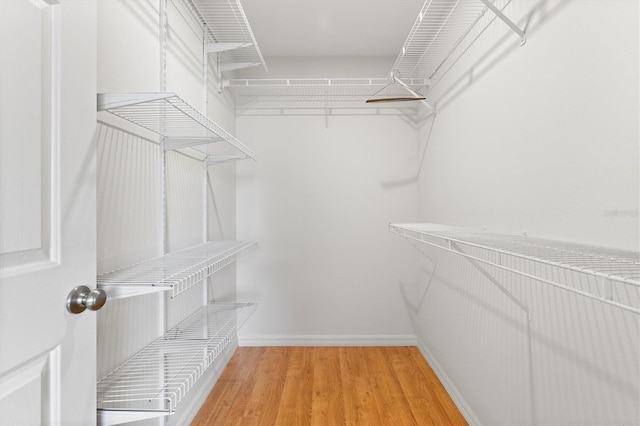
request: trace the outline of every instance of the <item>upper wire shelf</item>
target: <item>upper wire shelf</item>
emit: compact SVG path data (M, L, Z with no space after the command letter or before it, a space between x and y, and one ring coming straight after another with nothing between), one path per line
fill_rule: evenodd
M640 252L607 248L514 235L494 233L478 230L427 223L423 224L389 224L390 231L423 244L452 252L467 258L543 282L635 313L640 315ZM542 268L532 268L528 262L559 268L596 277L595 283L561 282L551 276ZM523 262L506 262L507 258L520 258Z
M401 79L419 77L432 78L465 37L481 19L488 10L502 20L518 34L525 41L524 32L505 16L502 11L511 0L426 0L392 68L392 72L397 72Z
M193 247L185 249L104 274L98 275L97 280L98 287L105 290L109 299L115 299L163 291L171 291L171 297L175 297L233 262L249 248L257 243L250 241L212 241Z
M169 415L173 413L177 405L198 380L223 352L226 347L236 339L237 331L257 308L256 303L211 303L204 306L175 327L143 349L97 383L97 405L100 424L110 425Z
M206 46L207 53L213 53L220 54L222 59L220 66L222 71L227 71L261 65L266 69L267 67L243 8L239 0L185 0L185 1L201 24L207 41Z
M216 142L225 142L227 146L232 148L235 159L256 158L256 154L249 148L217 124L201 113L174 93L99 93L97 97L97 111L106 111L164 137L165 150L172 150L189 147L195 147Z
M375 105L364 103L372 94L391 83L389 78L326 78L304 79L233 79L225 81L225 86L233 89L236 96L236 107L237 111L248 110L268 110L297 109L308 110L315 109L325 112L329 110L347 110L358 109L371 111L375 113L380 110L397 111L417 110L416 105L379 104ZM414 91L421 92L428 86L428 80L422 78L406 79L405 83Z

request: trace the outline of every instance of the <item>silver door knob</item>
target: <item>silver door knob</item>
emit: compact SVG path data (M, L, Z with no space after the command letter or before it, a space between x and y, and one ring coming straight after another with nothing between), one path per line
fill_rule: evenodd
M73 314L77 314L81 313L87 309L94 311L99 310L106 303L107 297L105 291L101 289L96 289L92 290L85 286L77 286L69 294L66 301L66 307L69 312Z

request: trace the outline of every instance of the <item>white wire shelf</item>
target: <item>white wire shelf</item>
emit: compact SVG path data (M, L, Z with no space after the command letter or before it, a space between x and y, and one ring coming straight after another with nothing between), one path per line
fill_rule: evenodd
M416 103L388 104L365 104L366 100L377 91L390 84L390 78L328 78L306 79L236 79L226 80L224 85L234 90L236 98L236 110L246 110L317 109L324 111L334 109L362 109L374 112L382 109L398 111L402 113L409 111L417 111ZM417 92L423 92L428 85L428 80L422 78L406 79L405 83L413 90ZM406 91L402 90L398 94L406 95Z
M266 69L267 67L243 8L239 0L185 0L186 4L190 6L194 14L201 24L207 40L206 49L209 54L218 54L222 60L220 64L222 72L256 66L262 66Z
M185 249L114 271L99 275L97 279L97 286L106 291L107 296L110 300L164 291L171 291L171 297L175 297L233 262L257 242L249 241L212 241L190 248Z
M426 0L393 66L392 70L398 73L401 79L419 77L432 78L442 65L456 49L464 38L488 11L501 19L522 37L524 43L524 33L501 12L511 0Z
M640 315L640 252L607 248L514 235L491 233L485 231L427 223L425 224L389 224L390 231L420 243L457 254L478 262L512 272L634 313ZM580 280L561 280L544 268L532 267L532 265L543 265L554 268L558 268L595 277L592 283L579 283ZM520 261L508 261L515 259Z
M206 305L161 337L150 344L108 375L97 382L97 405L100 425L107 425L169 415L173 413L177 405L181 400L230 343L235 341L237 331L258 306L254 303L213 303Z
M231 150L236 159L256 158L256 154L249 148L221 127L187 103L174 93L100 93L97 97L97 111L105 111L151 131L165 138L165 150L172 150L189 147L196 147L213 143L224 142Z

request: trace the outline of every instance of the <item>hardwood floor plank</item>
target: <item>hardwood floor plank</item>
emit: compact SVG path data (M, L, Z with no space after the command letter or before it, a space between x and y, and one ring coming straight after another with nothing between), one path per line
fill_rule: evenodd
M314 353L313 380L313 394L311 412L311 424L320 426L329 425L341 425L345 424L344 398L341 384L342 378L340 367L340 355L339 348L333 347L317 347L313 349Z
M289 366L289 360L291 353L291 347L283 347L279 348L274 348L264 353L262 357L255 366L256 370L260 372L254 385L253 391L248 401L242 418L239 423L241 425L275 425L280 405L280 397L283 392L286 376Z
M380 415L382 423L388 425L413 425L417 424L411 409L405 396L397 376L390 363L388 348L372 347L364 351L365 358L370 376L372 377L372 382L376 389L374 394Z
M259 375L257 371L246 366L256 364L267 348L253 347L235 353L231 359L193 421L191 425L198 426L226 423L225 419L232 418L229 414L232 408L236 403L237 398L243 393L243 389L248 388L247 383L250 379L252 375Z
M370 425L382 425L380 414L373 393L374 387L368 372L366 361L363 348L357 347L349 347L347 348L340 348L340 362L342 377L346 424L351 425L357 425L361 424Z
M403 392L406 395L407 401L418 422L422 424L443 424L443 418L440 412L441 408L438 402L433 396L429 388L432 384L425 380L416 366L406 362L406 357L410 355L405 352L391 357L391 363L394 370L400 381Z
M402 377L403 391L408 397L408 403L416 413L416 418L422 418L425 424L436 425L466 425L466 422L438 379L418 350L412 346L404 348L396 348L397 354L392 363L398 374Z
M430 384L429 389L434 396L438 401L446 418L447 424L454 425L466 425L467 423L449 395L444 388L432 369L419 351L415 348L411 353L412 359L421 371L423 376Z
M255 350L251 351L251 357L243 363L238 363L236 367L240 380L240 388L227 414L227 420L226 424L233 425L238 425L242 419L248 402L255 387L255 383L261 376L260 370L248 366L256 366L267 351L266 348L260 348L263 350ZM219 395L219 398L223 398L223 395ZM228 419L234 419L230 423ZM246 370L254 370L252 372Z
M312 388L313 366L313 353L309 348L299 347L293 347L291 350L291 355L289 359L287 372L277 417L276 424L287 425L309 425L311 417Z
M464 419L416 347L243 347L238 349L194 420L193 425L283 426L384 425L467 425Z

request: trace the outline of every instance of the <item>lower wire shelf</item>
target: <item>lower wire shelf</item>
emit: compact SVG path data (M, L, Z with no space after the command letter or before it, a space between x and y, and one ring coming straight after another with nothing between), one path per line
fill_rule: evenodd
M230 343L234 342L239 328L257 308L256 303L211 303L204 306L161 337L154 341L97 383L97 404L99 425L111 425L164 416L173 414L175 407Z

